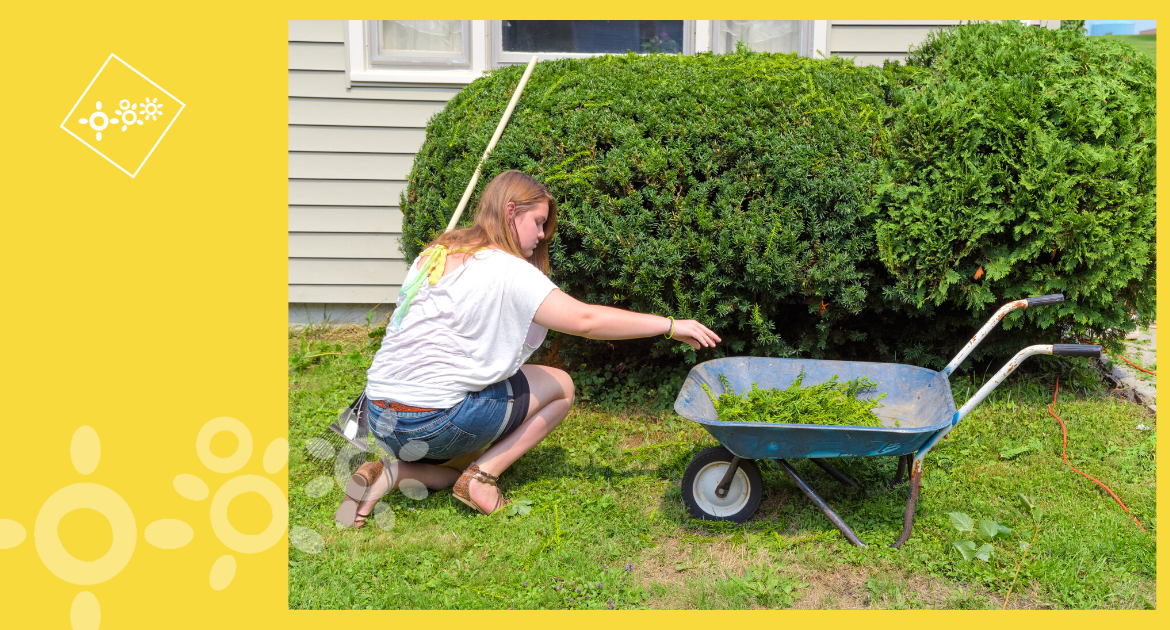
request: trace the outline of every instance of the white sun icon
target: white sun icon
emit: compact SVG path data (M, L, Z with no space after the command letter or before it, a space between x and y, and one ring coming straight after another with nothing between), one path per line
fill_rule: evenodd
M288 521L288 503L283 491L268 478L256 475L239 475L228 480L215 493L210 506L212 530L221 542L235 552L252 554L264 551L274 546L284 535ZM214 473L233 473L244 467L251 457L253 445L251 433L243 423L231 417L220 417L209 421L201 428L196 439L196 451L201 462ZM228 519L227 508L233 498L249 492L256 492L268 502L272 516L268 527L259 534L251 535L239 532ZM215 591L223 590L232 582L236 571L236 559L227 553L213 563L209 575L210 586ZM180 474L174 478L173 485L179 495L193 501L205 500L210 493L207 484L196 475ZM271 475L285 467L288 454L288 441L283 438L276 438L267 446L263 459L263 469ZM228 457L220 457L211 452L210 445L213 436L220 432L229 432L238 439L237 451Z
M152 99L148 97L144 100L147 102L141 104L143 108L140 112L144 120L156 120L156 115L161 117L164 113L161 110L164 104L159 104L157 98Z
M138 103L131 104L128 99L122 99L119 104L121 109L115 110L115 114L122 116L122 132L126 131L128 126L132 126L135 124L142 125L143 121L139 119L136 111ZM119 122L116 118L110 121L115 124Z
M111 122L109 118L104 112L100 111L102 107L101 101L96 101L96 111L87 118L81 118L78 122L83 125L88 124L92 129L96 131L96 140L101 142L102 136L102 132ZM100 125L98 121L99 116L101 120ZM112 122L117 123L116 119Z
M47 569L57 577L72 584L86 586L102 583L118 575L128 563L135 550L138 531L133 512L121 496L106 486L93 483L75 483L58 490L47 499L38 512L34 527L34 541L37 553ZM63 545L58 530L59 524L66 515L78 509L92 509L108 519L112 533L112 544L104 556L92 561L83 561L73 556ZM81 426L75 432L71 440L70 455L75 470L83 476L95 472L101 457L101 444L97 432L90 426ZM186 545L193 537L193 529L183 521L162 518L147 525L143 533L147 542L160 549L174 549ZM97 630L100 625L101 609L97 598L91 591L81 591L74 598L70 611L71 626L75 630ZM25 531L21 525L12 521L0 520L0 548L14 547L24 541Z

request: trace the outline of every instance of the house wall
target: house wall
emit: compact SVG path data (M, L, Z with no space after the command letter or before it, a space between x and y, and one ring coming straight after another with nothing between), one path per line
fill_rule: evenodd
M857 65L880 65L887 59L903 60L907 58L910 47L919 45L925 40L928 33L940 27L958 25L960 20L923 20L877 21L845 20L847 21L830 21L828 25L828 46L830 54L835 54L842 57L853 57Z
M426 121L459 91L453 87L347 87L345 49L345 21L289 21L289 169L289 281L289 324L320 322L327 316L333 321L361 321L367 311L380 303L382 312L393 303L407 267L398 248L402 218L398 205L416 151L424 141Z
M962 20L900 20L896 21L856 20L828 21L828 52L843 57L853 57L857 65L880 65L887 59L903 60L907 58L909 49L924 42L928 33L942 27L958 25ZM1052 29L1059 28L1060 20L1029 20L1029 25Z
M458 87L347 87L346 21L289 21L289 324L307 324L328 318L333 322L362 321L368 311L391 308L408 267L398 249L402 216L397 204L414 156L424 140L426 121L458 92ZM930 31L959 21L830 21L827 27L827 52L853 58L861 65L881 64L885 59L905 59L911 46L920 44Z

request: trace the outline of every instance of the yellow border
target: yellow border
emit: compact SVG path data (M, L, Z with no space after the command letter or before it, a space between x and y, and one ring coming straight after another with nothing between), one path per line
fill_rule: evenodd
M287 214L287 20L338 11L338 6L301 2L258 9L241 3L26 3L7 10L4 44L4 227L2 231L4 355L3 410L6 435L0 446L0 517L22 525L24 541L0 552L0 620L8 627L69 628L69 613L100 607L103 627L318 627L322 624L594 624L599 617L553 613L299 612L286 610L286 537L259 553L234 552L215 537L209 497L197 502L179 497L172 482L179 473L195 475L215 491L242 475L257 475L285 488L286 470L268 473L261 464L263 448L286 436ZM155 520L178 519L193 527L195 538L180 549L160 550L139 535L131 560L110 580L87 586L66 583L41 562L34 543L39 511L54 491L83 482L107 487L131 507L139 532ZM121 173L60 129L61 120L112 52L187 106L134 180ZM1074 629L1107 622L1127 626L1166 625L1163 612L1014 613L992 620L988 613L656 613L620 613L605 622L622 626L735 623L817 623L1060 624ZM463 1L406 7L407 17L491 17L502 12L545 18L677 16L699 18L730 12L726 5L689 1L631 3L609 0L571 6L546 2L521 2L498 6ZM863 19L915 16L939 17L955 8L934 3L887 4L848 2L827 6L736 2L734 17L823 17L823 12ZM217 473L204 466L195 450L196 437L205 422L223 415L241 420L255 439L252 455L238 472ZM999 2L970 6L976 17L1092 16L1105 11L1156 19L1166 11L1153 3L1115 8L1096 4ZM83 476L71 464L68 443L79 427L92 426L101 441L95 471ZM212 565L235 567L227 587L215 592L208 583ZM391 3L360 3L342 11L367 17L396 9Z

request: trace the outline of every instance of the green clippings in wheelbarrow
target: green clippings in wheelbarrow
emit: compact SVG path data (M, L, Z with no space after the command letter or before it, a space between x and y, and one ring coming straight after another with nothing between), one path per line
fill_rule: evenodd
M743 395L737 395L723 374L718 375L726 391L716 398L705 384L701 385L712 401L721 421L808 424L843 426L882 426L879 417L872 412L886 394L860 401L856 394L873 391L879 384L863 376L837 384L837 375L822 383L808 387L801 387L803 372L785 389L760 389L755 381Z

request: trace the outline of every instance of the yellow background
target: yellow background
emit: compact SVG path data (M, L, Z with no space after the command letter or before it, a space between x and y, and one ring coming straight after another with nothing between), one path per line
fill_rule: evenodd
M298 612L286 610L286 538L262 554L231 553L210 531L209 498L196 503L179 497L171 483L176 474L190 473L206 481L212 492L240 473L269 476L283 489L287 471L266 475L260 463L268 443L286 435L287 223L287 19L377 16L394 10L393 2L351 6L304 3L255 8L239 3L23 3L5 10L3 128L2 320L5 337L0 387L5 433L0 444L0 517L23 524L27 538L15 548L0 550L0 626L69 628L69 608L78 591L89 590L100 602L103 628L156 626L169 628L318 627L322 624L488 624L598 623L597 615L536 613ZM575 15L557 15L565 6L534 2L499 5L445 3L418 17L501 17L504 10L536 17L780 17L948 17L945 13L979 12L961 17L1161 17L1155 5L981 3L977 5L904 4L836 3L830 6L737 3L734 16L723 3L583 3ZM60 129L59 125L110 53L116 54L188 106L134 180ZM39 508L54 491L79 481L105 485L121 495L133 510L138 534L136 549L126 568L109 581L89 587L66 583L49 572L38 557L32 533ZM1058 624L1069 627L1166 624L1163 613L1013 614L993 621L987 613L617 613L618 625L797 623ZM202 424L221 415L237 418L249 427L255 444L249 464L235 474L212 473L196 457L195 438ZM80 511L64 519L59 532L67 548L95 559L109 545L110 527L95 513ZM185 520L196 531L192 543L164 551L147 544L142 532L149 523L162 518ZM96 471L83 477L70 464L70 439L82 424L96 429L102 452ZM255 534L268 522L264 501L241 500L229 513L239 529ZM238 562L234 580L224 591L211 591L207 579L214 560L229 552ZM217 438L212 450L226 455L234 443Z

